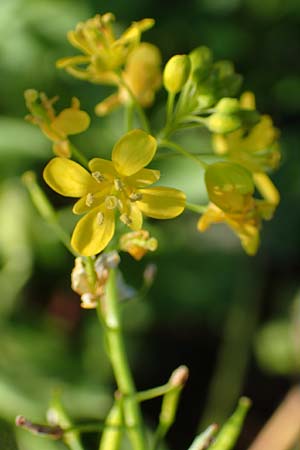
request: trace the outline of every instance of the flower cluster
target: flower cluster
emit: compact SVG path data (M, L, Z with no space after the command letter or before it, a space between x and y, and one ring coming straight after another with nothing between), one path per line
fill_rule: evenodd
M242 79L229 61L214 61L212 53L207 47L197 47L189 55L174 55L161 71L161 55L157 46L141 41L141 33L154 25L152 18L133 23L119 38L115 36L112 24L114 17L110 12L78 24L76 28L68 33L69 42L81 51L82 55L63 58L56 64L76 77L98 84L110 84L118 90L95 106L96 115L104 116L122 104L127 111L127 119L133 111L138 113L143 129L133 129L133 120L128 120L128 130L113 147L111 161L97 157L88 162L70 142L69 136L87 130L90 120L88 114L80 109L79 101L74 97L70 106L56 115L53 105L57 98L50 100L43 94L30 89L24 94L30 114L27 119L38 126L53 143L53 150L57 156L48 163L44 171L44 179L53 190L64 196L78 198L73 208L73 214L83 215L76 225L71 240L72 248L81 256L93 256L104 250L112 241L117 231L117 238L113 242L116 247L130 253L134 258L139 259L149 250L157 248L157 241L143 228L143 216L158 219L167 219L179 216L188 204L184 193L177 189L152 185L160 179L160 172L146 167L153 159L160 147L165 146L192 158L205 167L205 182L210 203L200 208L203 212L197 226L199 231L204 231L214 223L224 222L237 234L245 251L251 255L256 253L259 243L259 234L262 222L271 218L279 201L279 194L267 173L278 166L280 155L278 140L279 134L270 117L257 112L253 93L246 92L239 99L234 97L240 87ZM204 126L211 132L213 153L218 161L208 164L168 139L176 131L191 126ZM143 110L154 102L156 92L163 84L168 93L166 123L156 137L151 136L149 124ZM119 235L125 224L132 232ZM254 198L255 189L260 193L261 198ZM72 151L74 157L79 163L71 159ZM116 228L116 222L123 224ZM192 210L197 210L196 204Z

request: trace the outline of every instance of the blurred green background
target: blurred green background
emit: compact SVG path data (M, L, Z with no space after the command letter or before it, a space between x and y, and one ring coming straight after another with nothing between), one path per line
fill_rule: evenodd
M50 144L35 127L25 122L24 89L31 88L45 91L49 96L60 95L60 107L65 107L73 95L80 98L82 105L93 117L93 126L75 141L90 156L107 156L113 144L123 131L123 115L119 110L103 120L93 115L93 106L109 93L109 89L81 82L56 69L55 62L58 58L75 53L66 40L66 31L96 13L113 12L117 18L116 29L122 30L132 21L147 17L156 18L156 26L142 38L159 46L165 62L174 53L187 53L198 45L208 45L214 52L216 59L231 59L244 77L243 89L252 89L257 95L258 110L271 114L281 131L282 165L273 178L283 197L273 221L264 224L261 249L254 259L243 254L238 241L226 228L219 226L202 235L196 232L196 216L187 213L179 219L161 224L151 223L151 228L160 241L159 251L139 264L122 256L122 266L127 281L138 288L146 263L153 261L158 265L158 275L148 297L141 301L124 304L124 317L131 360L139 389L164 383L177 365L184 363L191 368L191 377L184 394L177 422L167 441L174 450L187 448L200 423L223 421L231 412L240 393L249 395L254 403L239 444L241 449L246 447L299 373L297 350L299 311L297 293L299 288L300 206L300 155L299 151L300 75L300 4L298 0L165 0L98 1L84 0L0 0L0 218L0 322L0 449L53 450L63 448L62 444L43 441L13 427L14 418L18 413L43 423L48 402L54 389L61 389L65 406L75 420L84 421L104 417L110 405L113 382L95 314L79 308L79 299L70 289L70 277L73 261L47 225L39 218L19 178L26 170L33 169L39 174L52 153ZM176 158L164 164L168 172L162 182L186 189L191 201L199 201L202 181L195 183L198 171L188 162ZM62 201L46 190L59 208L61 222L71 231L74 222L67 201ZM197 132L187 136L186 144L205 152L210 144L206 135ZM162 118L165 94L161 93L156 104L148 113L155 125ZM144 412L150 427L155 424L160 403L154 401L144 406ZM87 450L95 448L97 435L90 435L85 440Z

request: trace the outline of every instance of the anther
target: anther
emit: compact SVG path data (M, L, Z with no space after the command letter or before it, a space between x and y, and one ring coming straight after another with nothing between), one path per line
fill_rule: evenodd
M130 226L132 224L132 220L130 218L127 214L122 214L121 216L120 214L120 219L125 225Z
M124 183L119 179L117 178L115 179L114 180L114 184L115 188L117 191L121 191L124 187Z
M101 173L100 171L94 171L96 172L92 172L92 177L99 183L103 182L105 179L105 178Z
M129 196L130 201L133 202L138 201L142 199L142 194L140 193L134 192L133 194L132 192Z
M114 195L110 195L105 198L105 204L106 208L112 210L110 209L115 209L118 205L118 201L117 197L113 196Z
M94 201L94 194L92 193L88 193L86 199L86 201L85 202L87 207L91 207Z
M98 212L96 219L98 225L101 226L103 224L104 220L104 214L102 212Z
M117 206L120 211L122 211L123 207L123 203L118 197L117 202Z

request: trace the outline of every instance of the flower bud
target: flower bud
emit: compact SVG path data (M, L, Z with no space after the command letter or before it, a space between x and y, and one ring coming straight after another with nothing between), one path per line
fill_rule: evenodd
M206 171L205 176L205 182L210 200L222 210L228 212L238 212L242 211L250 200L254 190L254 183L250 172L243 167L237 164L229 162L219 162L209 166Z
M216 113L211 115L211 116L207 118L207 125L209 130L214 133L222 134L226 134L232 132L241 127L242 123L240 118L236 115L229 115L222 113Z
M217 104L215 108L218 113L228 114L232 114L236 113L240 111L240 105L238 100L234 98L227 98L225 97L220 100Z
M175 55L168 61L165 67L163 75L164 86L168 92L175 94L181 91L187 80L189 75L191 66L190 59L187 55Z
M128 252L133 258L137 260L141 260L144 255L149 251L156 251L158 244L157 239L150 237L148 230L140 230L138 231L131 232L122 235L120 239L120 246L121 250Z
M191 62L191 75L194 81L198 81L206 75L209 71L212 66L213 56L211 50L205 46L201 46L193 50L189 55Z

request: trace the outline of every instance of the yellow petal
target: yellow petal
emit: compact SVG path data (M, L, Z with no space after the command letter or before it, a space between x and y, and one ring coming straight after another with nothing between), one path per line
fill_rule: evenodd
M117 178L119 176L114 167L114 165L111 161L100 158L93 158L93 159L89 161L89 169L93 172L99 172L103 175L105 179L112 180L113 178Z
M267 174L261 173L254 173L253 176L254 181L256 186L262 195L267 201L276 206L277 206L280 201L280 195L277 189L270 179Z
M71 152L70 143L67 139L59 141L55 142L54 141L52 148L55 155L62 157L68 158L71 156Z
M52 127L59 132L66 135L70 135L80 133L86 130L89 126L90 122L90 118L88 114L84 111L71 108L67 108L62 111L54 120L52 123Z
M137 22L133 22L131 26L124 32L118 41L124 43L139 40L141 33L154 26L155 22L154 19L150 18L146 18Z
M143 216L141 211L138 206L134 203L133 202L130 206L130 210L129 217L131 222L129 226L132 230L137 231L141 229L143 224Z
M142 169L135 174L127 178L126 182L131 185L139 187L142 187L150 185L154 183L159 180L160 176L160 170Z
M113 94L102 101L95 106L95 114L101 117L106 115L110 113L115 109L121 105L122 103L118 93L114 94Z
M56 67L59 68L65 68L68 66L73 65L86 63L90 62L91 59L90 56L86 56L78 55L79 56L66 57L59 59L56 63Z
M51 160L44 169L43 176L47 184L55 191L63 196L74 197L80 197L94 190L96 181L91 176L88 171L77 163L69 159L58 157Z
M138 190L142 195L142 200L136 202L140 210L146 215L153 218L160 219L166 219L173 218L177 216L183 212L185 205L186 197L184 193L176 189L163 187L153 187L155 188L143 189Z
M201 216L199 220L198 219L197 227L200 232L203 232L207 230L211 225L215 223L219 223L224 221L224 215L223 211L213 204L211 203L205 213Z
M148 164L154 157L157 147L157 142L154 137L141 130L137 129L126 133L115 145L112 152L112 160L117 171L124 176L130 176L135 174Z
M101 191L93 193L91 192L84 196L79 199L74 205L72 210L74 214L82 214L92 209L101 205L104 201L107 195L109 195L111 190L111 185L106 183L105 182L105 186L101 187Z
M114 234L115 226L114 213L105 209L104 207L94 209L83 217L77 224L72 235L71 244L75 251L84 256L91 256L100 252L108 245Z
M258 228L252 225L246 225L239 228L241 229L236 229L235 231L240 239L242 246L246 253L250 256L254 256L257 252L260 242L260 237Z

